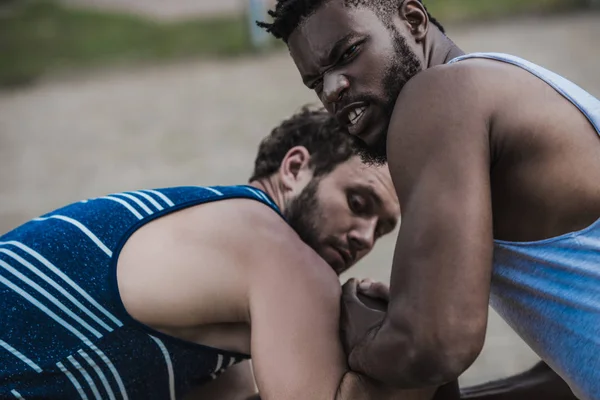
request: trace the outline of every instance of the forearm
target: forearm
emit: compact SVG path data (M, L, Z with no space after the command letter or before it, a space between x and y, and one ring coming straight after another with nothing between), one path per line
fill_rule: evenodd
M443 341L432 339L440 336L431 334L433 328L416 330L408 323L399 323L399 321L414 321L414 318L408 318L399 312L407 307L389 307L368 307L360 293L356 291L356 280L349 280L344 286L342 322L342 336L351 370L373 378L388 386L405 389L442 386L449 382L455 381L469 361L461 345L452 339ZM380 317L372 315L375 308L379 311ZM387 310L387 315L381 312Z
M466 388L461 390L461 399L478 400L525 400L534 399L559 400L577 400L567 384L552 370L545 363L540 362L533 368L521 374L504 379Z
M382 382L388 385L404 389L416 389L443 385L456 379L462 371L458 372L458 367L452 366L452 353L438 349L430 350L413 339L418 335L411 334L403 330L386 320L379 326L374 326L352 350L349 357L349 363L353 370Z

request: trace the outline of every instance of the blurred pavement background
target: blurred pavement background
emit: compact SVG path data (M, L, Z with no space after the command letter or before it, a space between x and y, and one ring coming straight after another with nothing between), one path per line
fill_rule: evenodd
M277 124L307 102L317 103L316 97L302 86L298 75L284 48L272 45L260 51L253 51L248 39L242 3L232 0L166 2L155 0L142 3L112 0L63 0L70 5L38 1L16 2L0 1L0 232L5 232L29 219L69 202L112 192L148 187L245 183L251 171L258 142ZM600 98L600 14L589 10L568 11L563 0L531 0L538 5L514 10L497 6L517 3L480 0L448 0L444 3L432 1L431 13L447 25L448 35L466 51L498 51L518 55L558 72ZM484 352L461 380L467 385L522 371L538 359L492 311ZM389 235L350 275L387 281L395 237ZM452 8L451 4L463 4L463 9Z

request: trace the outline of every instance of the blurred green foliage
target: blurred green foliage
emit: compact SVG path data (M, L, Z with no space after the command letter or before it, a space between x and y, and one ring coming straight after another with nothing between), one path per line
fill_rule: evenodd
M124 63L154 62L196 57L229 57L251 53L252 48L247 31L247 23L243 15L188 20L167 23L151 21L142 17L105 11L76 9L46 0L22 0L16 1L0 0L0 86L15 85L27 83L44 74L67 69L96 67ZM587 0L425 0L426 4L433 15L444 23L476 18L490 18L529 12L553 11L584 5Z
M56 3L45 1L32 1L24 5L16 5L0 16L0 85L15 84L26 82L44 73L67 68L93 67L116 63L180 59L186 57L209 56L230 56L242 54L251 50L243 16L239 16L161 23L130 15L92 10L71 9Z
M448 22L455 22L478 19L482 19L486 20L524 14L542 14L583 7L588 5L589 0L423 0L431 14L444 24Z

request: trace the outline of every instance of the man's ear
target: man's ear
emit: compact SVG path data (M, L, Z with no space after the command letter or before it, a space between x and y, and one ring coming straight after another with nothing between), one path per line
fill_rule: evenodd
M312 170L310 167L310 153L304 146L296 146L289 150L284 157L281 163L279 173L282 186L285 190L295 192L302 189L312 178Z
M421 2L417 0L406 0L401 3L398 11L398 15L405 30L408 30L417 43L423 40L426 36L429 26L429 20L427 12Z

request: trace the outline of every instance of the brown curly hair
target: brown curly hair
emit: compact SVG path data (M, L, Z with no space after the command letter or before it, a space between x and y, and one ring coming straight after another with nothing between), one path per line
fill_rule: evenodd
M269 177L278 171L282 161L288 151L295 146L304 146L310 154L310 166L315 177L331 172L337 165L348 160L354 155L358 155L358 148L354 145L355 141L338 123L336 119L323 109L312 109L308 106L304 106L300 111L284 121L271 131L269 135L261 141L255 161L255 166L250 181Z

